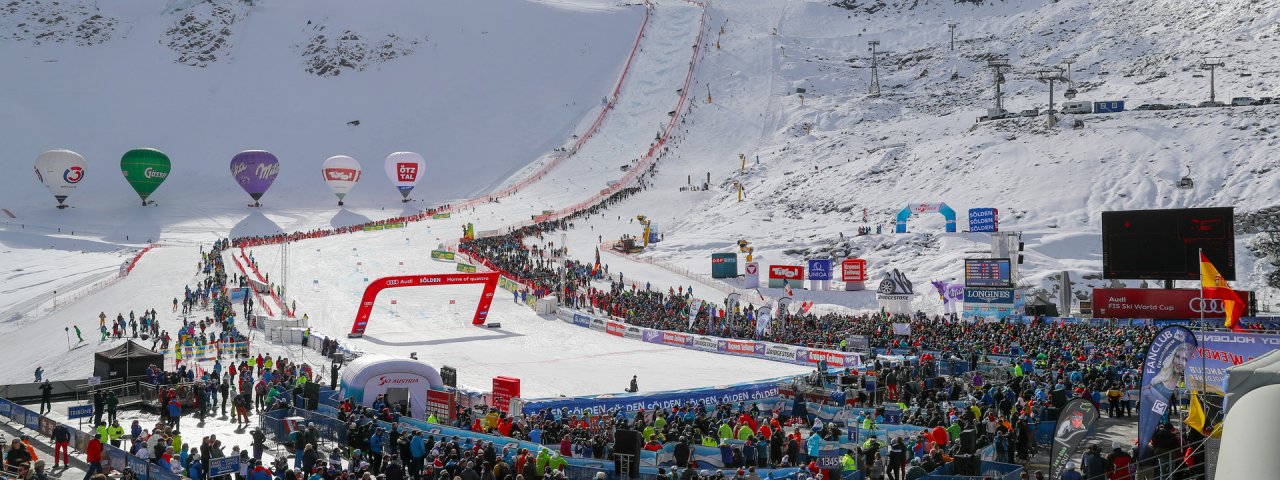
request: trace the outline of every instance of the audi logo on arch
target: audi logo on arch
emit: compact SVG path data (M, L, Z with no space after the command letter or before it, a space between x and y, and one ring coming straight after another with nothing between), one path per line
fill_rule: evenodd
M1196 297L1189 300L1188 307L1192 312L1199 313L1225 313L1226 311L1224 302L1219 299L1207 299L1199 297Z

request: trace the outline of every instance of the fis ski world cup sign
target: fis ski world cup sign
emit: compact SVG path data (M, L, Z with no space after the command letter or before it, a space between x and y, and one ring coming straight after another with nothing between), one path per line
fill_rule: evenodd
M1222 300L1202 298L1198 289L1142 289L1138 288L1110 289L1094 288L1093 293L1094 316L1100 318L1192 319L1205 318L1219 319L1225 318L1226 309ZM1241 295L1243 302L1249 303L1251 292L1237 291Z
M992 208L974 208L969 210L969 230L972 232L998 232L998 209Z

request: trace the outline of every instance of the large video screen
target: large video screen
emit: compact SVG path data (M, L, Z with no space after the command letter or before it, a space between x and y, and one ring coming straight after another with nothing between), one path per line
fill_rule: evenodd
M1203 251L1206 256L1227 280L1235 280L1233 207L1184 209L1117 211L1102 212L1103 276L1108 279L1148 279L1199 280L1199 252Z
M1007 258L997 258L993 259L965 259L965 287L993 288L1009 288L1013 287L1011 275L1011 260Z

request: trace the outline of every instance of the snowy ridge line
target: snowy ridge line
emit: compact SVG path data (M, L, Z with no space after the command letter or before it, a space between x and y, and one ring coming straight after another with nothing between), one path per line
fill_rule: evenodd
M274 290L270 289L269 284L264 277L259 271L257 267L254 263L250 262L244 251L243 247L239 247L239 256L244 259L246 263L261 283L268 285L268 290L271 297L281 309L283 314L290 318L294 317L293 312L290 312L288 308L278 296ZM245 267L241 266L241 270L243 271Z
M622 87L628 77L632 63L651 17L651 7L647 0L645 6L645 15L634 42L614 89L606 104L601 110L591 125L574 143L568 153L556 153L551 155L551 160L538 169L519 181L498 191L458 202L438 211L442 212L457 211L469 206L491 201L496 198L508 196L542 178L554 168L577 153L584 144L595 134L617 102Z
M663 130L661 138L652 144L643 157L618 181L585 200L547 215L538 216L530 220L519 222L516 227L526 226L546 221L560 219L586 209L615 193L630 186L656 162L658 154L667 145L667 141L678 122L683 119L684 110L687 104L695 72L701 58L704 35L707 30L708 10L704 3L692 0L685 0L702 9L698 34L693 47L693 53L677 105L673 114Z

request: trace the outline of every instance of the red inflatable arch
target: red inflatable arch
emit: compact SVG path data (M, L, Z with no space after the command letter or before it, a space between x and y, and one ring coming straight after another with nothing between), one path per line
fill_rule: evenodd
M484 325L486 320L499 277L499 273L452 273L444 274L397 276L379 278L370 283L364 293L349 337L356 338L363 336L377 295L384 289L418 286L469 284L483 283L484 287L473 321L473 325Z

